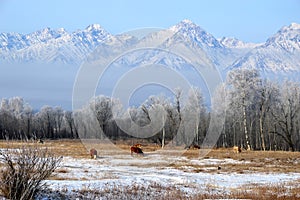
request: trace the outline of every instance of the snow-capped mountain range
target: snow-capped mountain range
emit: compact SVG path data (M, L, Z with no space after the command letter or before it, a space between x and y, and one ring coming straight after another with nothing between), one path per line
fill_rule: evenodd
M239 68L241 67L254 68L265 71L280 72L285 72L300 71L300 24L292 23L291 25L285 26L279 30L276 34L272 36L263 44L254 48L248 53L237 60L229 68Z
M97 24L93 24L83 30L79 30L72 33L66 32L63 28L56 30L52 30L48 28L25 35L17 33L0 33L0 59L5 62L16 62L20 63L29 62L54 63L75 64L80 64L83 59L100 44L112 36Z
M248 43L229 37L217 38L189 20L184 20L167 29L154 31L142 37L136 37L130 34L113 35L95 23L82 30L69 32L62 28L55 30L48 28L28 34L12 33L0 33L0 97L22 96L36 108L46 105L60 105L71 110L74 83L78 76L81 64L87 64L100 61L104 58L114 58L126 51L125 55L114 61L101 77L96 94L111 95L112 87L117 85L118 81L134 67L151 64L157 64L172 67L180 72L179 74L186 78L191 84L201 88L205 95L209 93L205 90L204 83L187 62L191 61L199 67L207 67L202 71L210 73L212 68L219 69L222 75L233 69L240 68L255 68L272 75L290 79L292 75L299 79L300 69L300 25L295 23L282 28L265 42L260 44ZM142 91L136 101L143 101L147 95L158 94L161 90L153 90L149 89ZM179 56L173 53L171 52L179 52ZM126 92L126 84L122 86ZM88 82L93 76L88 76ZM94 68L86 68L91 69L94 74Z
M96 50L106 54L120 50L138 48L151 46L152 47L173 49L182 46L192 52L194 57L206 57L205 61L198 61L204 64L211 63L220 69L225 71L240 67L251 68L256 68L262 71L279 72L287 72L300 71L300 25L295 23L283 27L263 44L246 43L235 38L225 37L218 39L211 34L207 32L199 26L188 20L184 20L167 29L152 33L140 39L129 35L115 35L111 34L105 30L99 25L95 24L88 26L85 30L80 30L70 33L63 28L55 30L48 28L28 34L10 33L0 33L0 63L42 63L79 65L87 59L90 53ZM159 63L164 62L177 63L170 58L166 58L160 53L151 54L140 54L135 58L131 58L131 61L125 60L121 62L136 62L134 64L148 60Z

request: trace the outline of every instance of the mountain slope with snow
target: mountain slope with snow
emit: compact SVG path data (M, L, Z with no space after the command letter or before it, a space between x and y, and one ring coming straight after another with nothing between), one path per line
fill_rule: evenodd
M259 44L253 43L246 43L233 37L221 37L223 38L219 38L218 41L224 46L231 49L252 49L262 44L257 43Z
M206 84L202 79L202 74L196 73L191 64L207 73L206 77L214 78L216 71L210 69L218 69L221 75L225 76L228 71L238 68L254 68L264 72L272 72L284 78L294 75L299 81L300 67L300 25L295 23L284 27L262 44L246 43L237 39L224 37L219 40L196 24L188 20L184 20L169 28L150 33L140 38L129 34L115 35L111 34L97 24L90 25L83 30L78 30L71 33L62 28L55 30L47 28L29 34L11 33L0 33L0 85L1 97L16 96L21 96L28 100L37 108L46 104L55 105L61 105L67 108L71 108L72 91L80 70L84 64L96 63L98 68L88 68L98 81L97 70L103 66L107 68L100 80L97 90L98 94L111 95L112 87L118 83L125 73L129 73L135 67L155 64L172 68L193 85L201 88L204 93L209 93L205 90ZM159 71L154 72L160 75L164 73ZM164 78L172 80L173 76ZM104 62L106 60L113 61L112 63ZM88 76L89 82L92 76Z
M285 26L279 30L276 34L271 37L262 45L258 46L253 49L247 54L239 59L229 67L229 69L240 68L254 68L266 72L271 72L275 73L300 71L300 24L292 23L291 25Z
M0 50L1 54L0 59L5 62L14 63L12 62L21 63L39 62L42 63L69 64L80 64L88 54L94 50L97 46L113 36L98 25L94 24L89 26L85 29L70 33L66 32L64 29L52 30L48 28L25 35L23 35L16 33L2 33L0 36Z
M167 29L152 33L140 39L126 35L113 35L109 33L97 24L90 25L86 29L77 31L70 33L62 28L55 30L47 28L29 34L9 33L0 33L0 63L36 63L59 64L66 64L79 66L93 52L99 53L99 55L113 55L117 52L125 51L142 48L160 48L172 50L182 48L183 56L194 60L200 65L212 65L221 70L230 70L236 68L254 68L264 71L280 72L295 71L300 71L300 25L295 23L284 27L262 44L246 43L237 39L225 37L217 39L211 34L207 32L199 26L189 20L184 20ZM135 56L133 55L128 59L124 58L122 62L135 66L146 61L157 63L172 63L177 67L183 63L176 58L166 57L160 52L155 54L151 53L139 53ZM191 55L183 55L187 51Z
M179 69L188 62L204 67L210 67L223 69L237 59L232 49L227 48L220 43L214 36L207 32L199 26L188 20L184 20L179 23L167 29L149 34L143 38L138 40L137 39L130 43L126 43L126 46L121 44L120 42L115 44L113 43L100 45L97 49L95 54L106 56L107 52L111 52L112 55L117 52L127 52L136 49L137 51L135 55L131 55L130 58L123 58L122 62L132 66L148 63L171 65L175 68ZM149 47L153 49L153 51L149 51ZM173 53L173 56L169 55ZM165 52L161 50L166 50Z

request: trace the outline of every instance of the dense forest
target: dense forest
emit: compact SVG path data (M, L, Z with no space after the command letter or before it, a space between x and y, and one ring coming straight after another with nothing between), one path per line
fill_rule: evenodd
M166 97L162 95L151 96L141 105L137 107L131 107L124 109L119 100L104 96L96 96L80 110L70 111L64 110L60 107L45 106L36 111L20 97L15 97L1 100L0 109L0 139L17 139L28 140L70 138L102 138L107 137L112 140L139 138L138 132L133 130L147 130L147 125L158 122L163 126L152 127L152 131L159 127L155 133L146 138L150 142L158 143L162 146L171 141L176 145L185 145L194 144L201 145L205 138L209 129L212 112L219 112L224 114L224 125L215 147L225 147L240 146L245 149L258 150L281 150L300 151L300 82L284 81L279 82L263 79L256 70L237 69L232 71L228 74L225 82L217 88L212 97L211 105L206 107L203 95L199 89L191 88L186 99L183 95L183 91L179 88L175 89L174 97ZM154 116L159 107L164 109L163 115L157 115L159 119ZM187 127L193 127L192 136L186 133ZM133 134L127 134L127 130L131 130Z

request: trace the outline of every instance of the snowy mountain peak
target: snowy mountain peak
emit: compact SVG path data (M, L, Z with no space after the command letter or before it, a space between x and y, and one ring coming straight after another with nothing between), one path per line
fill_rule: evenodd
M104 39L111 36L111 34L104 29L98 24L91 24L83 30L79 30L79 31L72 33L75 35L82 37L88 37L90 41L91 40L97 41L101 40L105 40Z
M296 50L300 50L300 24L294 23L290 24L292 25L282 27L277 33L268 39L265 45L268 46L279 47L285 50L290 52L294 52Z
M51 29L48 27L45 28L41 30L39 31L44 34L50 32Z
M185 19L186 20L183 20L174 26L172 26L169 30L181 35L186 38L195 42L199 44L198 45L205 48L208 47L217 48L221 48L223 47L216 38L214 38L211 34L207 32L198 25L189 20Z
M51 34L52 30L48 27L45 27L47 28L44 28L35 32L28 34L29 35L44 35Z
M80 64L85 57L99 45L111 37L111 35L98 24L92 24L85 29L76 31L72 33L68 33L64 28L57 29L55 30L48 27L25 35L16 33L0 34L0 60L7 62L36 62L57 63Z
M291 23L290 27L293 29L300 29L300 24L296 23Z
M191 20L187 19L185 19L181 21L182 23L189 24L194 24Z
M247 54L239 59L234 63L232 68L255 68L265 72L293 72L300 71L300 25L295 23L290 24L292 25L282 27L279 31L267 40L266 43L252 50Z
M288 26L284 26L281 30L282 31L287 31L296 30L300 30L300 24L296 23L292 23Z
M240 40L236 38L232 37L221 37L223 38L219 38L218 41L223 45L228 48L235 48L240 49L247 48L251 49L249 48L254 48L262 44L251 43L247 43Z
M233 37L222 37L221 39L217 39L225 46L231 48L235 47L239 47L239 48L244 45L244 42L241 41Z
M173 26L169 29L175 32L181 31L182 32L194 29L197 29L203 31L205 30L201 29L201 27L197 25L190 20L186 19L183 20L174 26Z
M98 24L92 24L88 26L85 30L90 32L94 31L98 31L105 30Z
M43 29L42 29L38 31L25 35L22 37L23 39L29 46L35 44L42 42L42 43L46 43L51 40L54 39L61 37L63 35L67 34L67 32L60 30L53 30L48 27Z
M56 30L58 31L57 32L61 34L67 34L67 32L64 28L60 28Z

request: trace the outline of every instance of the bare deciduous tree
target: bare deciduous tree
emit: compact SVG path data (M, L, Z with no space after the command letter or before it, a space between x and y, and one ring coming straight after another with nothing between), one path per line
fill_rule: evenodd
M274 133L280 136L289 146L290 150L295 151L295 142L294 140L296 135L298 134L296 130L297 122L298 119L300 114L300 89L299 84L293 83L286 81L283 85L281 92L280 98L278 102L273 108L271 111L273 118L277 125L278 129L279 130L274 131Z

